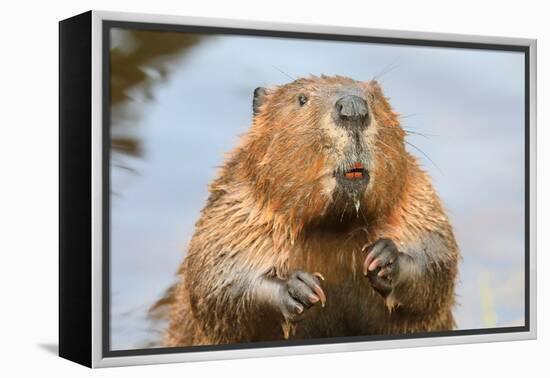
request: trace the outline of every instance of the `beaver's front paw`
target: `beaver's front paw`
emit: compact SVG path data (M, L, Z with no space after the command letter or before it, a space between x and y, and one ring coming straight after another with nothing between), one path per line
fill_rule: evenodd
M367 253L363 268L364 275L368 277L371 284L375 290L385 297L390 294L397 279L400 271L399 266L399 258L400 254L394 242L390 239L380 239L372 245L363 248Z
M312 274L298 270L295 270L286 280L282 281L280 288L279 304L281 313L288 322L296 322L300 320L306 310L317 303L324 307L326 300L325 294L321 287L320 281L325 279L320 273L314 273Z

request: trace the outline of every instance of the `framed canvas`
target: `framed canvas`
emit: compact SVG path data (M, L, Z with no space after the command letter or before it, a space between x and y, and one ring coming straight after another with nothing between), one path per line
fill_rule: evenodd
M98 367L528 339L536 338L536 40L527 39L290 24L91 11L60 22L60 144L59 355L89 367Z

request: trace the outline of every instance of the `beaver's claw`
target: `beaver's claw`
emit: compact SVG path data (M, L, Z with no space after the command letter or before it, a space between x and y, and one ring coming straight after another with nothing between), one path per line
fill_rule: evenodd
M305 310L317 303L324 307L326 300L325 294L321 287L320 281L324 280L323 276L319 273L315 273L311 274L300 270L296 270L291 274L281 287L281 311L286 321L295 322L301 320Z
M364 275L368 277L371 284L375 290L385 297L390 294L399 272L399 252L394 242L390 239L380 239L372 245L363 248L367 253L363 268Z

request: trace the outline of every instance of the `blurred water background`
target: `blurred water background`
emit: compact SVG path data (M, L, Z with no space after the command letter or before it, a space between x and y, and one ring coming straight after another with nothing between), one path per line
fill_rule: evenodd
M247 130L251 122L252 93L255 87L277 85L311 74L342 75L359 80L369 80L377 76L395 109L403 115L402 122L406 129L426 135L411 134L407 140L418 148L407 146L430 174L450 216L463 257L457 291L459 304L455 311L459 329L523 325L524 294L524 107L523 54L510 52L449 48L440 48L239 36L214 36L161 32L141 32L113 29L111 35L112 104L111 303L111 345L114 350L154 346L163 325L149 321L147 310L175 280L175 273L184 256L195 223L208 195L207 187L227 152L235 146L238 136Z

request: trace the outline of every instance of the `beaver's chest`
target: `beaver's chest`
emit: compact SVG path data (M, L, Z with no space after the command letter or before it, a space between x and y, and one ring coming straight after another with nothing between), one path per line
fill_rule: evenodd
M324 276L325 281L321 283L327 299L324 309L318 304L308 311L305 318L297 328L297 337L326 337L377 333L380 325L389 321L389 312L385 305L383 298L371 287L368 279L363 274L363 265L366 254L361 248L368 243L368 239L364 235L354 235L344 238L339 235L324 234L308 240L296 249L289 260L289 271L299 269L310 273L319 272Z

